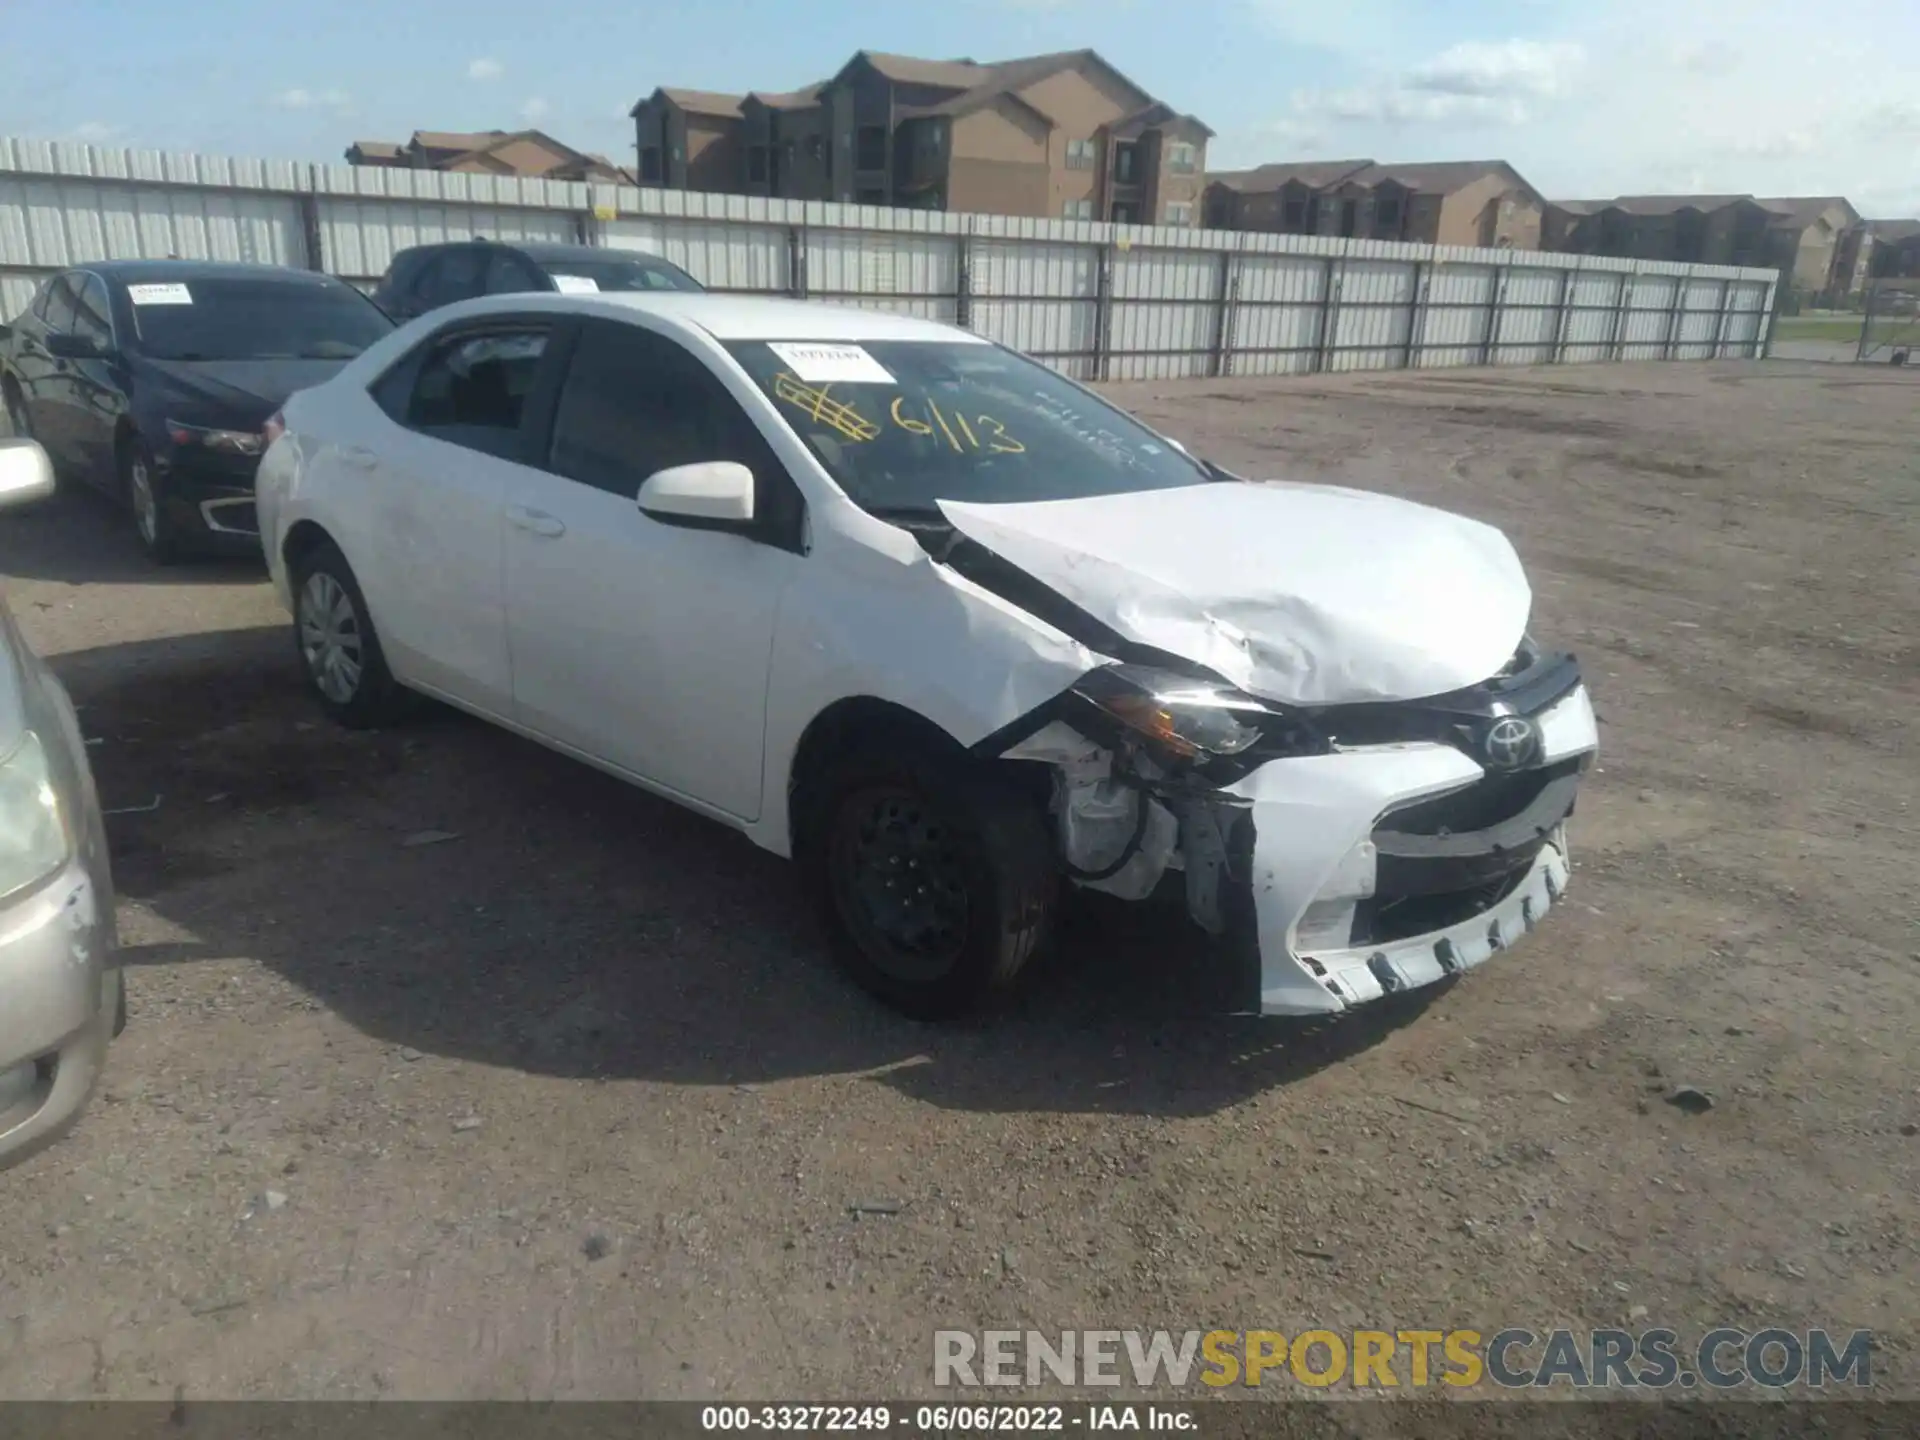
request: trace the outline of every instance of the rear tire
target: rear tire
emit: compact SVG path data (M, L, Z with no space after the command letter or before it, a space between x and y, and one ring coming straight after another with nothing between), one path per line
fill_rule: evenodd
M958 757L936 756L925 747L884 742L835 757L796 794L800 866L843 970L863 989L906 1016L925 1021L953 1020L1004 998L1028 963L1052 940L1060 878L1042 809L987 768Z
M410 710L413 697L392 677L358 581L336 544L322 540L301 553L289 568L295 607L294 638L307 686L330 718L349 729L376 728L401 718Z

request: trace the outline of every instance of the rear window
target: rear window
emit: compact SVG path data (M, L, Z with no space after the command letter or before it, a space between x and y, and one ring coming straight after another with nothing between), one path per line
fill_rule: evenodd
M301 359L350 360L393 329L393 322L352 287L260 279L221 277L126 285L139 351L156 359L191 361Z
M562 292L702 291L703 287L685 272L665 261L623 257L603 259L538 260L539 267L554 280L556 289Z

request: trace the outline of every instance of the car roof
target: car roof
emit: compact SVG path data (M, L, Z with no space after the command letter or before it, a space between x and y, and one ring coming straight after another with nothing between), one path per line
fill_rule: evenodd
M653 291L649 292L604 292L588 295L537 293L503 294L465 301L434 314L448 318L453 312L476 317L496 311L552 310L603 314L618 319L637 311L703 330L718 340L907 341L986 344L980 336L947 324L898 313L775 297L685 292Z
M99 275L102 279L123 284L182 282L197 280L234 279L334 286L344 283L326 274L277 265L183 260L119 260L82 263L72 267Z
M623 260L669 264L663 257L649 252L613 247L604 247L556 242L497 242L507 244L536 261L618 261Z

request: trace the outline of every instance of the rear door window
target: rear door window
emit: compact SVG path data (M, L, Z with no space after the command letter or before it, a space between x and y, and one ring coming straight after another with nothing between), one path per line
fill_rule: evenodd
M72 329L75 303L72 281L74 277L63 275L52 284L40 311L41 316L50 331L65 333Z
M484 279L484 292L488 294L515 293L545 290L547 287L539 273L525 260L512 252L495 251L489 259Z
M525 460L531 427L530 404L551 337L547 327L503 326L479 331L463 331L433 343L417 362L404 365L393 378L401 382L402 394L395 394L384 383L377 397L400 424L428 436L505 459Z

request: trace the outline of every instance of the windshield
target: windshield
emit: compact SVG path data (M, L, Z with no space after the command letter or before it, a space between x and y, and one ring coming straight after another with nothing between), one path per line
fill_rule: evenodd
M1209 483L1212 478L1200 465L1121 412L1086 393L1042 365L994 345L962 342L750 342L731 342L729 349L848 495L860 506L880 515L936 514L940 499L988 503L1060 500Z
M688 275L667 263L622 259L567 259L540 262L542 268L555 282L556 288L562 292L601 291L698 291L703 288Z
M155 359L187 361L271 360L276 359L350 360L392 330L394 324L357 292L342 286L236 278L214 278L162 284L131 284L127 286L140 351Z

